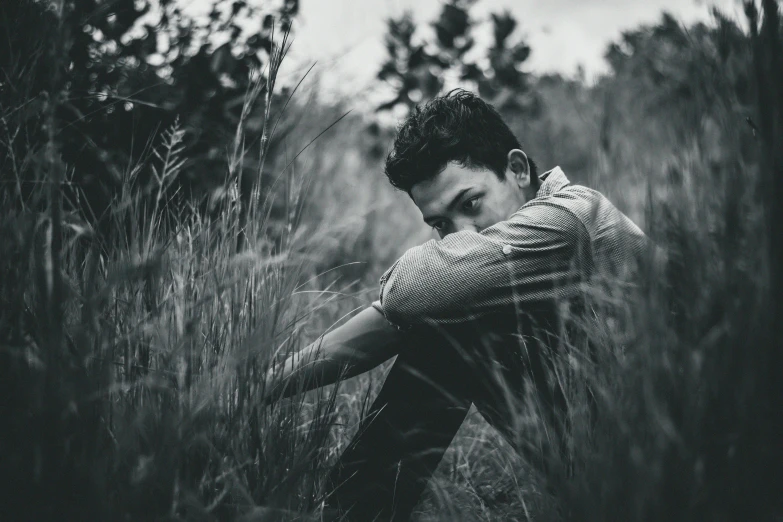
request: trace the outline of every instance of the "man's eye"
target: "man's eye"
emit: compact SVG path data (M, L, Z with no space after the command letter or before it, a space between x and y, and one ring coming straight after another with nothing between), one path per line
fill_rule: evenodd
M465 201L463 204L463 209L467 211L471 211L476 209L478 207L479 201L480 198L477 196Z
M431 225L432 228L437 231L442 231L445 226L445 223L441 221L437 222L436 222Z

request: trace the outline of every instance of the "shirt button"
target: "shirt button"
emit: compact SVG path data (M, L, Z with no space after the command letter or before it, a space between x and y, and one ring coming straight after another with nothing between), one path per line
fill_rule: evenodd
M503 245L502 249L502 253L507 256L511 254L512 253L512 249L511 246L506 244L507 245Z

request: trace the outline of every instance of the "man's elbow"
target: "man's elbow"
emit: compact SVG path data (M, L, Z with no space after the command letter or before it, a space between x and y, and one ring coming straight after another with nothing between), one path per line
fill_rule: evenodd
M416 295L415 291L407 285L403 285L397 284L395 280L391 278L384 287L381 296L381 304L384 314L389 321L396 325L408 325L421 322L425 319L427 311L423 305L423 301L422 296Z

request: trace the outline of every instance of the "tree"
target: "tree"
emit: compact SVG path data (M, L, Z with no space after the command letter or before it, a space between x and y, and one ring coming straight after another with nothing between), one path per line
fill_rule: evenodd
M512 36L517 26L517 21L508 11L491 16L494 37L492 45L486 52L486 66L466 58L476 42L472 34L475 25L470 16L470 10L478 0L450 0L443 7L439 16L432 24L435 38L431 41L416 38L416 26L411 14L407 12L397 18L389 19L386 37L387 58L378 73L377 78L388 83L395 89L395 97L377 107L379 111L388 110L400 105L411 108L423 99L430 99L439 93L445 84L444 75L454 73L460 80L474 84L480 95L504 111L530 111L536 107L536 101L530 88L527 74L522 69L525 61L529 58L531 50L522 38L512 43Z
M637 121L662 121L665 125L644 125L648 129L663 129L674 136L673 142L678 145L694 138L694 129L703 129L718 122L711 121L719 108L737 118L733 124L738 128L748 129L742 114L749 115L755 102L754 83L748 63L752 62L748 37L734 21L718 11L713 10L714 25L699 23L684 28L672 15L664 13L657 24L640 27L624 33L620 41L610 45L605 55L612 72L597 85L605 94L607 103L601 132L606 136L604 150L610 150L609 127L619 125L622 119L631 127L638 127ZM641 132L641 129L625 128L612 133L619 139L631 132ZM610 107L621 107L624 114L619 114ZM699 132L695 136L700 137L709 133ZM713 144L712 148L722 149L721 145Z
M207 20L196 20L183 13L178 2L167 0L63 0L60 8L47 0L22 0L0 4L0 24L3 34L0 51L6 77L0 88L0 111L9 129L24 128L25 143L4 136L0 157L0 170L8 175L14 171L9 163L14 156L18 164L27 164L12 148L32 159L54 136L62 161L74 171L74 182L86 196L93 212L99 216L123 182L129 168L149 155L148 141L178 118L185 132L189 161L181 188L190 189L218 184L226 178L226 156L243 108L243 100L250 87L252 75L261 75L275 48L276 36L289 30L298 10L298 0L286 0L278 9L255 7L244 0L213 0ZM250 142L257 138L263 125L263 112L247 128ZM48 134L47 107L54 108L54 131ZM256 27L247 32L238 21L258 20ZM31 168L17 175L33 177ZM27 30L31 27L40 28L33 33Z
M435 57L427 52L424 44L414 43L414 35L416 27L410 12L406 12L398 18L388 20L388 31L385 40L388 56L378 73L377 78L390 84L396 91L395 97L391 100L380 105L377 110L389 110L400 104L411 108L423 97L433 97L442 89L443 82L433 65L439 63Z

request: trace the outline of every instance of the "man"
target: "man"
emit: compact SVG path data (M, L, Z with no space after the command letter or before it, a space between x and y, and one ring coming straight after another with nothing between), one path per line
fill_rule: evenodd
M558 167L539 176L535 162L524 153L518 140L492 107L469 92L457 90L414 110L401 127L386 163L386 176L394 186L408 193L426 221L441 237L409 250L380 278L380 300L269 373L270 382L278 383L270 397L284 396L362 373L396 355L396 360L362 427L329 478L334 490L326 502L356 520L406 520L473 402L493 426L513 441L517 436L514 420L527 383L532 383L542 412L563 443L565 401L562 388L551 377L548 364L574 323L565 319L582 313L586 284L625 277L645 245L645 235L598 192L571 184Z

